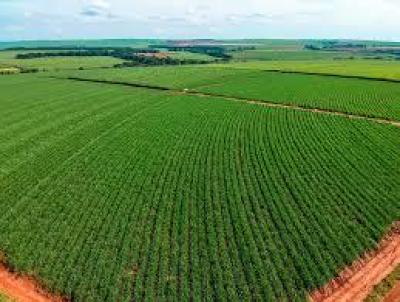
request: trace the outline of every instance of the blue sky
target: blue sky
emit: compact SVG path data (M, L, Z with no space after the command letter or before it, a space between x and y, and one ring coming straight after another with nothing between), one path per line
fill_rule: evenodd
M400 40L400 0L166 0L70 0L66 1L48 0L0 0L0 40L48 39L101 38L269 38L338 38L361 39Z

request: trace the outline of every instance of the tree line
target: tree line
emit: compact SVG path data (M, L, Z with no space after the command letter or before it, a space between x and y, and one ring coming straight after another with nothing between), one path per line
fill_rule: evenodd
M51 57L69 56L73 57L86 56L109 56L125 60L125 62L114 65L114 67L122 68L122 67L145 66L175 65L204 64L211 63L207 60L187 59L177 59L169 57L147 56L142 54L154 53L155 54L160 52L154 49L145 49L145 51L138 53L133 49L112 49L98 48L100 49L72 50L66 51L40 52L22 53L15 56L16 59L29 59ZM211 62L216 62L218 60L215 60Z
M232 56L226 53L226 51L225 47L219 46L206 46L200 45L192 46L160 45L151 45L150 47L153 49L159 49L157 48L166 49L169 51L179 52L183 51L188 52L200 54L204 54L220 59L225 60L229 60L233 57Z
M162 58L156 57L136 56L129 59L130 60L119 64L115 64L114 67L119 68L129 67L148 66L152 66L175 65L180 65L201 64L207 64L211 62L206 60L186 59L177 59L169 57L164 57Z
M146 49L140 50L128 48L115 49L101 48L95 48L91 49L77 49L73 50L59 49L61 51L33 52L16 54L15 59L30 59L48 57L73 56L109 56L124 59L129 59L133 57L138 55L138 53L158 53L158 50ZM54 50L52 49L46 49L49 50Z

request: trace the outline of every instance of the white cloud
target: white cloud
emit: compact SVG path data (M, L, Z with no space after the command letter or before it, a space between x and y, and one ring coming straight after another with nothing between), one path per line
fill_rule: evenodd
M12 1L0 1L0 35L4 33L1 26L17 25L29 29L25 35L39 35L51 39L52 27L60 28L65 37L163 37L167 38L216 36L227 37L302 38L316 37L361 38L400 39L400 32L396 29L400 28L400 0L232 0L112 0L76 0L62 1L40 0L31 1L19 0L17 5ZM84 26L89 23L93 26Z

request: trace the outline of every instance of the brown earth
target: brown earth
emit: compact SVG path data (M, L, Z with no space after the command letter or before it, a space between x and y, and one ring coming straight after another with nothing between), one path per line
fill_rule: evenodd
M399 302L400 300L400 282L397 282L397 283L394 287L385 297L382 302Z
M20 302L63 302L67 300L62 298L61 297L53 296L41 289L36 281L29 277L23 276L13 273L9 270L4 265L0 265L0 292L2 292L12 299L13 301Z
M315 302L361 302L365 300L376 284L378 284L394 270L400 263L400 222L396 224L385 238L381 242L376 250L368 253L363 257L342 271L337 278L332 280L322 288L315 291L310 294L310 301ZM399 302L400 286L397 286L393 296L395 300L388 300L388 302Z

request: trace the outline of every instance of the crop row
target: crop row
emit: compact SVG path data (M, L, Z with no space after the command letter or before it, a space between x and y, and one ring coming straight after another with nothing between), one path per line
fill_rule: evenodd
M72 75L77 78L115 81L145 85L153 85L176 89L182 89L186 88L208 93L248 99L323 109L380 118L400 120L400 83L394 83L362 79L327 77L315 75L286 74L256 70L210 67L187 67L175 68L141 68L120 70L110 69L103 71L95 70L63 74L63 76Z
M10 76L0 99L0 105L9 109L0 119L8 119L1 131L0 195L0 247L8 256L9 263L20 271L34 274L53 291L69 296L75 301L149 301L162 300L303 301L307 292L323 284L375 243L399 214L400 172L400 137L398 128L336 117L191 96L174 96L163 93L108 85L28 78L28 84ZM32 104L23 93L20 98L12 91L29 84Z

